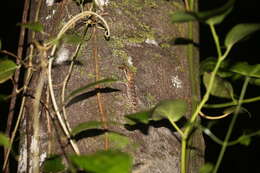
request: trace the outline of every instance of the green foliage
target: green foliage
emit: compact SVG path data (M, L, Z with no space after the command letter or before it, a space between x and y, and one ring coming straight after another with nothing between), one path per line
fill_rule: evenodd
M203 165L204 166L200 168L199 173L211 173L213 171L214 165L211 163L206 163Z
M199 20L198 15L197 17L196 13L188 12L178 11L180 12L175 12L172 14L171 15L172 22L175 23L189 22L190 21Z
M70 44L80 44L84 42L84 39L80 36L76 34L65 34L62 36L62 40L67 43Z
M215 67L217 62L217 58L215 57L209 57L207 58L202 61L201 60L200 67L200 75L202 75L206 72L211 72L213 71ZM230 68L230 63L226 60L222 62L219 69L217 73L219 77L224 78L231 77L235 74L232 72L231 73L229 66Z
M90 121L86 122L83 122L74 127L71 131L71 134L74 136L78 135L78 134L87 130L96 129L102 129L103 127L103 122L97 121ZM118 126L122 124L115 122L114 122L107 122L107 124L115 126Z
M88 155L80 155L70 156L70 159L74 165L81 169L88 172L97 173L130 173L132 168L132 157L127 154L119 151L115 151L109 150L107 151L99 151L94 154Z
M151 111L141 111L143 112L139 112L131 114L125 116L128 121L128 124L133 125L137 123L139 123L148 124L149 122L150 119L151 121Z
M226 104L230 106L237 105L234 107L230 107L229 110L225 110L225 112L234 113L233 117L224 141L219 140L209 129L202 130L216 142L222 145L221 151L217 160L216 165L207 164L199 171L204 173L211 172L215 173L217 172L225 151L233 129L237 116L243 109L241 105L243 101L248 82L257 85L260 83L259 76L259 65L249 65L244 62L240 62L234 65L231 65L225 60L234 45L260 29L260 24L239 24L235 26L228 32L224 41L225 48L226 48L224 53L222 53L222 48L218 34L215 29L215 25L222 23L226 16L232 11L235 1L236 0L228 0L226 4L219 8L208 11L200 12L190 12L192 11L179 12L172 14L171 17L173 23L194 21L195 20L207 24L210 28L216 47L218 57L214 58L210 57L202 62L200 70L200 74L203 75L203 82L206 88L206 92L197 108L194 112L190 120L190 124L194 124L199 113L211 95L213 96L232 100L231 104ZM232 85L228 80L229 77L235 80L243 78L244 82L238 101L234 97L234 93ZM187 136L189 136L192 131L192 126L187 126L182 136L182 153L186 153ZM241 136L240 143L246 145L250 145L250 135ZM186 154L182 154L181 171L184 173L186 170ZM260 100L258 98L249 100L252 102ZM226 80L221 78L227 78Z
M67 96L65 100L69 100L70 98L75 96L84 91L92 87L96 86L100 84L108 83L112 83L117 81L116 79L108 78L109 79L104 79L97 81L94 82L86 85L73 91Z
M187 103L183 100L163 100L156 105L154 110L152 114L153 120L159 120L163 118L166 118L173 121L174 122L178 121L180 118L184 116L188 109L188 107Z
M248 36L253 33L260 29L260 24L239 24L235 26L228 32L228 33L225 39L225 46L227 47L231 47L235 44Z
M217 9L212 10L203 12L176 12L172 14L171 15L172 21L173 23L184 22L194 21L195 20L206 23L210 25L213 25L221 23L224 19L231 11L233 7L235 0L229 0L225 5Z
M241 107L246 87L242 90L240 100L235 99L232 84L227 80L232 77L237 78L250 79L251 84L260 85L260 64L250 65L246 62L239 62L234 65L230 65L228 61L225 61L233 45L244 39L253 33L260 29L260 24L240 24L233 27L228 33L224 41L224 48L226 53L222 54L222 48L219 42L218 35L215 30L215 25L220 24L232 10L234 5L235 0L229 0L222 7L208 11L200 12L184 11L186 12L178 12L171 14L172 22L177 23L181 22L198 21L209 25L217 48L218 57L212 57L208 58L201 63L201 75L203 75L203 82L207 90L200 103L193 112L192 116L183 131L174 123L178 121L188 112L188 104L183 100L178 99L172 100L162 100L155 106L152 109L127 115L125 117L130 125L134 125L138 123L147 124L151 121L157 121L163 119L168 119L172 125L179 133L182 138L182 173L185 173L186 167L185 168L186 159L187 141L196 123L196 119L201 109L205 104L210 96L214 96L231 100L234 106L224 110L224 113L234 113L234 118L239 113L244 113L245 109ZM87 155L69 155L69 160L78 170L94 173L130 173L132 170L132 159L130 155L117 150L108 150L106 151L99 151L93 154ZM103 136L109 140L115 149L123 149L131 144L130 139L125 135L106 129ZM246 146L250 145L251 137L260 133L250 134L245 134L241 136L234 142L228 143L230 135L228 134L224 142L216 138L209 128L201 128L203 132L210 136L216 142L222 146L222 150L231 143L233 145L239 143ZM71 169L66 167L62 161L62 156L54 155L45 160L42 167L44 172L59 172ZM4 82L12 77L15 71L19 66L12 61L2 57L0 60L0 83ZM80 123L70 131L68 137L74 137L82 132L93 129L103 129L104 122L94 121ZM60 36L50 42L49 45L58 45L61 40L70 44L80 44L84 42L84 38L76 34L64 34L69 27L65 27L66 31L60 32ZM66 98L66 102L89 89L101 84L112 83L118 81L114 79L108 78L85 85L71 92ZM200 173L218 172L217 171L222 156L219 156L217 164L206 163L200 170ZM43 25L38 22L17 25L21 26L36 32L43 32ZM6 147L10 147L9 138L0 132L0 145ZM80 5L83 11L84 3L90 2L86 0L73 0ZM123 124L112 122L106 122L107 124L118 125ZM188 0L188 7L194 0ZM233 125L230 125L229 129L233 130ZM0 49L3 47L0 39ZM0 102L2 96L0 94ZM57 115L58 110L55 110Z
M250 79L249 83L252 85L260 86L260 79L259 79L254 78Z
M153 108L151 110L139 112L125 116L128 121L130 120L129 124L132 125L137 123L141 123L148 124L150 120L159 121L157 120L166 119L173 121L171 122L175 122L177 121L182 117L184 116L187 111L188 107L186 102L183 100L164 100L160 102Z
M4 58L0 58L0 83L2 83L10 79L11 77L12 79L12 77L15 72L17 68L18 68L20 67L16 65L14 61L13 63L13 61L8 59L5 57Z
M250 65L246 62L239 62L237 63L233 66L232 66L230 70L233 72L238 73L238 74L250 77L260 78L260 64Z
M65 170L65 166L62 162L62 157L57 155L53 155L55 156L52 156L46 159L43 164L43 172L48 173L60 172Z
M251 142L251 137L247 135L242 135L242 137L241 135L239 139L238 139L241 145L249 146Z
M224 98L233 98L234 93L233 92L233 88L230 82L221 78L217 76L215 76L214 82L210 92L211 95ZM209 83L212 77L210 73L206 73L206 71L203 76L203 82L206 88L208 89L209 87Z
M7 149L10 145L10 142L8 137L6 137L6 135L2 133L0 133L0 146L7 147Z
M112 132L107 132L105 135L107 136L111 144L117 149L122 149L126 147L130 144L130 140L129 137L126 136L118 133Z
M8 96L3 94L0 94L0 103L6 100Z
M225 108L223 112L223 113L227 114L225 113L234 113L236 111L237 107L235 106L230 106L232 107ZM248 110L242 107L241 107L238 112L238 114L241 114L246 113L250 116L251 115L249 111L248 113Z
M219 8L205 12L202 13L202 17L203 15L206 20L206 23L210 25L215 25L221 23L230 12L232 11L235 0L228 0L228 2L226 4Z
M16 25L21 26L33 31L38 32L43 32L44 29L42 24L38 22L33 22L31 23L22 24L18 24Z
M102 127L102 122L96 121L87 121L89 122L85 122L81 123L75 127L73 128L71 132L73 136L75 136L80 133L87 130L92 129L97 129Z

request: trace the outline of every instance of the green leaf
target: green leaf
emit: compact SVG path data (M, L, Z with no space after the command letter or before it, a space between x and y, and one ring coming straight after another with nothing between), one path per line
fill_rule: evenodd
M239 62L237 63L233 66L231 67L230 71L237 73L241 75L252 77L260 78L260 64L250 65L246 62Z
M2 83L10 79L11 78L18 67L14 62L6 58L0 58L0 83Z
M139 112L127 115L124 117L128 120L131 120L128 123L128 124L133 125L137 123L141 123L148 124L151 116L151 111L142 111L144 112Z
M106 83L110 83L118 81L116 79L108 78L109 79L105 79L94 82L86 85L73 91L67 96L65 100L67 101L68 99L88 89L97 85Z
M227 47L231 47L236 43L240 41L254 32L255 32L260 29L260 24L239 24L235 26L228 32L228 33L225 39L225 46Z
M211 163L206 163L200 168L199 173L211 173L213 171L214 165Z
M17 25L21 26L33 31L38 32L43 32L44 29L42 24L38 22L32 22L32 23L18 24Z
M252 86L253 85L260 86L260 79L255 78L251 78L249 82Z
M200 62L200 74L204 74L204 72L212 72L215 66L216 66L217 60L215 57L209 57Z
M228 98L233 98L234 94L233 92L233 88L231 84L227 81L223 79L218 76L215 76L215 80L214 80L212 88L210 92L210 94L217 97ZM204 73L203 78L204 87L205 85L206 89L208 89L210 80L211 78L211 74L209 73Z
M238 139L240 144L242 145L249 146L251 142L251 137L246 135L243 135L238 138L240 139Z
M159 120L165 118L170 119L175 122L179 120L180 118L184 116L188 109L188 107L187 103L183 100L178 100L178 99L176 100L164 100L160 102L156 105L152 115L154 121L155 120Z
M0 133L0 146L9 147L10 146L10 142L8 137L6 137L6 135L2 133Z
M221 23L230 12L232 11L235 0L228 0L228 2L224 5L222 7L205 12L204 12L201 14L200 15L201 17L206 19L206 23L210 25L213 25Z
M106 151L100 151L94 154L90 155L80 155L70 156L70 160L78 167L84 170L85 171L93 173L130 173L132 168L132 158L126 153L121 152L119 151L115 151L110 150Z
M224 114L229 113L234 113L236 111L237 107L238 106L233 106L229 107L225 109L224 109L223 113L226 113ZM244 107L240 107L239 111L238 109L238 114L242 114L246 113L250 116L248 117L251 117L251 113L245 108Z
M122 149L128 146L130 143L129 137L126 136L118 133L112 132L107 132L105 135L108 137L109 141L113 147L114 146L117 149Z
M65 42L71 44L79 44L84 42L84 39L78 35L76 34L64 34L62 38L64 41Z
M7 100L8 95L0 94L0 102L3 102Z
M212 72L214 69L216 65L217 61L218 60L214 57L209 57L207 58L200 63L200 75L202 75L206 72ZM226 60L224 60L221 64L219 69L217 73L219 77L220 77L224 78L231 77L235 74L234 73L229 71L229 62Z
M0 50L2 50L2 40L0 40Z
M65 167L63 163L62 164L62 160L61 156L55 155L53 156L52 156L46 159L43 164L43 172L59 172L64 171Z
M213 71L215 67L217 62L217 58L213 57L209 57L207 58L201 62L200 63L200 75L203 75L205 71L206 72L211 72ZM225 60L221 63L220 68L217 73L219 76L224 78L226 77L230 77L234 74L231 72L227 70L229 70L230 62L229 64L228 60Z
M212 25L221 23L228 14L232 11L235 0L229 0L226 4L219 8L207 11L201 12L176 12L170 15L173 23L184 22L192 21L196 20L202 22Z
M172 22L175 23L187 22L197 20L199 20L198 15L197 17L196 13L190 12L178 11L180 12L175 12L170 15L171 19Z
M96 121L90 121L82 123L81 123L75 127L73 128L71 132L73 136L74 136L86 130L93 129L102 128L102 124L103 126L102 122Z

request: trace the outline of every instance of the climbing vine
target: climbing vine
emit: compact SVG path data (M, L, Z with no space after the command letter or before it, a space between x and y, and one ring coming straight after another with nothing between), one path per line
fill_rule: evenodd
M68 142L71 146L75 154L69 154L65 153L58 155L48 157L43 164L42 168L44 172L56 172L68 170L74 172L81 170L99 173L129 173L132 169L132 159L129 154L116 150L110 150L109 145L109 139L120 141L118 145L122 148L132 142L127 137L117 132L109 130L109 125L124 126L125 124L110 121L106 114L101 94L97 92L97 100L100 116L100 120L79 123L76 127L71 128L67 117L66 108L66 104L80 93L90 88L100 89L100 85L116 82L119 80L112 78L101 79L98 54L97 36L97 30L104 30L104 39L109 40L111 35L109 25L102 15L107 1L95 0L87 10L84 10L85 0L75 0L82 11L69 19L52 39L41 42L35 38L35 32L46 34L38 19L41 1L38 4L34 21L30 23L25 23L19 24L24 28L32 30L32 41L30 45L28 58L24 58L2 49L1 53L14 57L17 61L15 62L6 58L0 59L0 84L11 79L14 84L15 92L10 96L0 98L4 100L11 98L20 93L23 94L17 121L10 140L5 135L0 134L0 144L4 146L7 150L2 170L6 169L14 140L16 134L21 120L24 114L25 104L27 98L26 94L29 89L32 74L36 71L40 74L33 95L33 138L35 141L34 145L39 145L40 119L39 112L42 105L50 119L57 119ZM230 139L238 114L243 110L242 104L260 100L259 97L245 99L245 95L248 84L252 84L259 85L260 75L260 64L250 65L245 62L238 62L230 67L228 71L228 78L236 76L244 81L238 98L234 92L231 83L227 80L223 78L223 64L227 63L227 59L234 45L237 44L246 37L260 29L260 24L240 24L233 27L226 36L222 45L221 41L215 27L218 24L222 23L225 18L231 11L234 5L235 0L229 0L224 6L214 10L202 12L196 12L194 6L194 0L185 0L185 7L186 11L181 12L177 12L171 15L172 22L176 23L198 21L203 23L209 26L216 47L217 57L204 60L201 65L201 73L206 91L199 103L193 107L192 115L186 122L185 127L178 127L177 122L184 117L188 110L188 105L185 100L179 99L161 101L150 109L145 111L132 113L124 116L128 125L147 124L152 121L158 121L164 119L168 119L171 124L181 137L182 144L181 155L181 173L187 172L187 161L188 143L192 134L193 130L201 130L214 141L222 146L218 159L216 164L206 164L202 167L201 172L217 172L227 147L233 145L240 143L246 143L252 137L260 134L260 131L246 134L231 142ZM79 22L84 28L79 38L70 34L77 43L76 49L70 60L69 69L62 83L62 87L61 102L59 104L55 96L52 72L55 61L62 63L68 59L68 58L58 60L57 54L61 42L68 38L68 30L74 28ZM93 41L92 55L95 62L95 82L87 84L70 92L66 96L67 86L74 68L75 63L83 44L92 39ZM104 136L104 151L99 151L91 155L83 155L80 150L75 141L75 137L80 133L87 130L99 128L105 131ZM224 141L220 140L217 136L213 134L209 128L203 126L197 121L199 116L209 119L220 119L231 115L233 116ZM135 73L126 64L119 67L125 74L129 100L134 108L137 103L133 77ZM22 68L26 68L26 74L22 88L17 88L16 80L13 79L14 72ZM33 152L33 172L38 173L41 167L40 162L40 154L39 148L34 148ZM228 107L221 116L215 116L207 115L201 111L204 108L222 108ZM207 103L211 96L229 99L231 102L211 105ZM45 84L47 84L47 96L51 102L41 100ZM192 62L192 46L188 45L188 53ZM40 60L37 64L32 60L37 56ZM193 38L192 31L189 31L189 39ZM65 156L66 167L62 160L62 156ZM192 30L192 23L189 23L189 29ZM87 32L91 32L89 38L87 38ZM208 64L211 65L209 69Z

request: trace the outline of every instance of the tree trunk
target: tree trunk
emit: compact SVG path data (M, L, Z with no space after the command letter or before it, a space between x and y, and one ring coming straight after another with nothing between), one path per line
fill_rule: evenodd
M188 24L171 24L170 13L175 11L184 10L184 5L182 1L129 0L110 0L103 8L96 11L101 15L109 25L111 33L108 41L104 37L104 30L105 24L101 22L98 17L93 16L87 20L81 20L71 27L67 34L77 34L82 36L88 22L89 26L84 42L79 52L65 91L65 97L72 91L95 81L113 77L122 82L100 85L83 92L65 105L69 125L72 128L83 122L92 121L101 121L105 129L118 132L129 137L137 147L129 147L123 150L131 154L134 159L134 171L145 173L180 173L181 137L167 121L161 121L133 127L113 126L109 122L126 123L124 115L150 109L160 101L166 99L184 99L189 105L189 112L185 117L189 117L199 98L198 79L198 60L197 51L193 49L193 59L189 58L186 45L174 45L172 40L179 38L188 38ZM45 66L40 66L32 76L27 95L23 120L21 124L21 133L20 154L18 172L34 172L34 158L38 157L34 155L38 151L40 164L49 155L73 152L71 147L59 124L51 103L49 91L47 84L47 74ZM44 25L44 34L37 33L35 37L29 31L29 42L40 41L46 42L51 38L55 38L65 24L74 16L81 12L80 6L73 1L65 0L52 4L48 1L38 0L31 3L31 21L37 20L35 16L39 8L39 22ZM62 41L58 44L52 71L52 79L54 86L54 94L59 106L65 103L61 102L62 84L69 70L68 60L71 60L76 50L77 45ZM92 153L96 151L115 147L112 141L108 141L104 131L91 131L76 141L81 154ZM199 167L203 164L204 143L201 134L196 133L192 137L191 150L189 157L189 172L198 172ZM45 54L35 47L33 64L43 64L52 53L49 49ZM41 91L41 102L38 113L35 107L37 100L36 89ZM39 135L35 134L35 122L38 116L40 120L39 127ZM92 3L88 1L81 6L86 10L90 10ZM39 89L41 81L45 80L45 84ZM192 31L197 35L198 27ZM63 62L66 55L71 58Z

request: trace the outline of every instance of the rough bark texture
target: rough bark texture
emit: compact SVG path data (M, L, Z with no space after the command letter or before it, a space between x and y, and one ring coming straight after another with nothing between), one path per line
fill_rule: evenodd
M192 90L189 70L191 66L187 57L187 47L183 45L173 45L171 41L179 37L187 38L187 24L171 24L169 14L178 10L183 10L183 1L147 0L110 0L104 11L109 15L103 15L111 30L111 36L109 41L105 40L102 30L97 30L97 40L91 39L85 43L77 59L80 63L74 67L70 80L67 86L66 94L96 80L96 68L98 64L100 79L113 77L123 81L104 86L99 89L89 90L67 104L66 109L70 126L74 127L80 123L93 120L100 120L100 110L98 106L97 93L101 93L103 107L109 121L125 123L124 115L151 108L160 101L166 99L185 99L190 106L186 116L189 117L193 102ZM119 132L129 137L137 147L129 147L124 150L132 154L134 158L134 170L144 173L180 173L180 155L181 141L180 137L167 121L159 122L127 128L108 125L108 129ZM69 18L81 11L74 1L65 1L49 6L43 1L40 16L40 22L44 25L46 33L54 36ZM42 158L46 157L51 144L52 152L61 152L61 145L53 140L58 138L56 133L57 129L52 127L52 135L48 134L48 124L53 125L42 112L41 121L40 149ZM104 148L104 135L99 135L95 132L90 132L84 135L88 137L77 141L82 153L91 153ZM197 172L203 161L204 146L201 134L196 134L193 145L194 153L190 155L190 172ZM68 71L69 66L63 64L54 66L53 71L53 82L58 85L55 89L56 98L60 101L61 87L57 84L62 83ZM27 136L21 144L21 153L26 152L29 159L29 149L32 142L29 134L26 130ZM131 66L132 79L130 89L123 71L119 67L123 65ZM30 101L28 101L25 114L28 119L23 122L24 126L30 127ZM75 50L75 45L64 43L59 49L69 50L71 56ZM93 59L93 51L97 48L98 63ZM82 32L82 28L76 29L72 27L71 32ZM65 150L72 152L69 146L64 142ZM38 80L32 80L32 88L36 84ZM110 140L109 148L116 147ZM43 41L46 37L40 36L36 38ZM25 168L20 168L18 172L25 172ZM196 59L192 62L197 64L198 60ZM88 8L88 2L84 8ZM37 73L33 75L37 78ZM26 166L30 165L28 161Z

